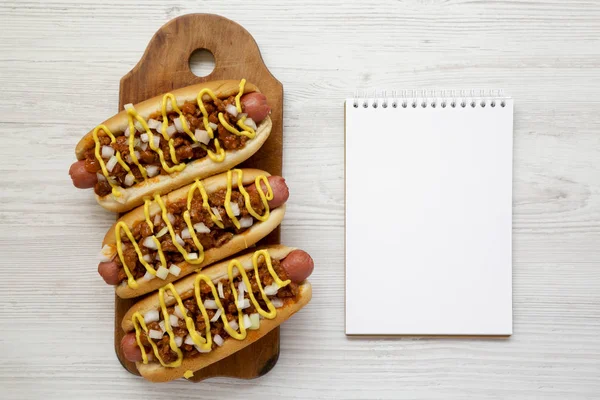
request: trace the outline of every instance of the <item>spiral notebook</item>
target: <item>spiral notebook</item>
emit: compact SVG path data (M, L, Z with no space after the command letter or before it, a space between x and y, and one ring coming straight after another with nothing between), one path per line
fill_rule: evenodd
M346 306L345 330L348 335L512 335L512 172L513 100L496 92L476 96L453 92L448 96L439 97L434 94L413 97L405 92L402 96L389 98L349 98L345 104L345 130Z

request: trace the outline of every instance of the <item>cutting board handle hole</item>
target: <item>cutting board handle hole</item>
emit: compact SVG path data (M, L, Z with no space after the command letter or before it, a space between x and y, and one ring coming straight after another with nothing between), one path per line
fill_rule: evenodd
M213 55L209 50L205 49L198 49L193 51L189 59L189 65L190 69L196 76L201 77L205 77L209 75L214 71L215 65L215 59Z

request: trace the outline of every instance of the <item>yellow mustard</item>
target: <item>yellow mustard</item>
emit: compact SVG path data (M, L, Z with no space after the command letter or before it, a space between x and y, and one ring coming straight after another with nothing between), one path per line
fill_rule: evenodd
M204 250L195 232L190 214L194 194L197 189L202 197L202 208L208 212L211 219L219 228L223 229L224 225L213 212L208 200L208 195L201 181L197 179L189 188L187 198L187 208L183 213L183 217L193 242L198 250L197 257L192 258L182 245L178 243L173 226L169 220L167 208L159 193L154 195L154 201L159 205L161 217L165 223L174 245L188 264L201 264L204 259ZM250 196L243 186L243 172L240 168L227 171L227 186L224 207L229 217L237 228L241 228L239 221L235 216L231 207L231 198L233 187L233 173L237 174L237 187L245 200L245 206L251 216L260 221L268 220L270 213L268 201L273 199L273 192L266 175L258 175L254 182L258 193L265 210L263 215L258 214L252 207ZM139 286L124 258L121 232L125 233L133 246L140 262L150 274L156 275L156 270L144 259L140 248L129 228L125 222L121 221L116 224L115 237L118 255L127 276L127 283L130 288L135 289ZM151 235L152 239L157 248L161 266L167 268L165 256L159 240L155 235ZM147 199L144 205L145 221L152 230L154 226L151 219L150 210L151 200ZM261 183L267 188L267 193L263 191Z
M189 334L197 347L204 351L210 351L212 347L212 335L210 329L210 321L200 291L200 283L203 282L210 287L216 305L221 311L220 317L228 334L234 339L241 340L246 338L247 330L243 322L243 314L238 302L238 292L234 284L235 270L239 271L251 301L258 313L267 319L275 319L277 311L265 292L258 273L258 261L260 256L264 257L265 263L270 274L280 288L290 284L290 280L282 281L274 270L270 255L267 250L258 250L253 254L252 259L255 279L262 299L267 307L268 311L263 309L258 302L251 289L251 284L246 271L237 259L231 260L228 266L228 273L229 283L237 309L239 332L233 329L227 319L226 312L220 300L217 289L210 278L198 271L194 283L194 295L205 323L204 337L195 330L195 321L188 315L182 299L172 283L160 288L158 293L159 301L166 332L169 336L170 349L178 355L177 360L167 364L161 358L156 345L149 336L148 339L157 360L165 367L179 367L183 359L182 352L175 342L175 336L171 326L164 293L169 290L171 296L175 299L175 307L179 307ZM147 334L149 331L140 312L136 312L131 318L136 332L136 340L142 354L143 364L148 364L148 357L140 338L142 330Z
M135 153L135 143L136 121L148 137L148 144L151 150L158 154L162 168L168 173L179 172L186 168L186 163L178 161L174 145L174 141L167 132L168 125L168 109L170 104L172 110L178 114L184 132L197 144L198 140L190 129L189 125L177 104L176 97L171 93L167 93L163 96L161 106L162 122L161 133L162 139L168 141L169 153L174 166L169 166L166 161L164 153L161 147L155 143L154 134L148 125L146 120L138 114L134 107L128 107L126 111L128 120L128 125L130 134L128 144L131 160L139 169L144 180L148 179L147 170L141 164ZM202 99L205 94L215 101L218 99L212 90L205 88L200 91L197 96L197 103L203 115L204 126L215 147L215 151L210 150L207 145L199 144L207 152L208 156L212 161L221 162L225 160L225 151L221 146L218 139L214 137L214 133L208 121L208 114ZM93 137L95 144L95 156L99 163L104 176L108 179L110 174L101 155L101 146L98 136L99 131L103 131L110 139L112 144L116 140L115 135L103 124L96 127L93 131ZM228 131L241 136L246 136L251 139L255 137L256 133L253 129L244 124L246 117L241 118L237 123L242 130L241 132L227 123L220 112L219 119ZM241 112L241 97L244 91L246 80L242 79L239 86L240 90L236 97L236 109ZM130 174L131 170L118 150L115 155L119 164ZM121 196L118 185L110 178L109 183L112 188L112 194L116 197Z

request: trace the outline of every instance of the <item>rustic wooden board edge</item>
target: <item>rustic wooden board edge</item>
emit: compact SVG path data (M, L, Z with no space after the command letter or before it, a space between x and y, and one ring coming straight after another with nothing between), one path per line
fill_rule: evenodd
M264 63L257 44L248 31L238 24L226 18L212 14L188 14L174 19L166 23L154 34L140 60L120 81L119 110L127 103L135 103L173 89L212 80L245 78L256 85L267 97L272 110L271 117L273 124L271 135L261 149L241 166L265 169L273 174L282 174L283 138L283 86L270 72ZM251 379L267 374L275 365L279 357L279 327L240 351L196 373L190 380L196 382L212 377L221 376ZM120 349L120 343L123 333L120 327L122 316L138 299L123 300L115 295L115 331L114 344L117 357L122 366L132 374L139 375L134 363L125 360ZM189 60L193 51L206 48L215 57L215 69L206 77L198 77L189 69ZM278 228L258 243L262 244L276 244L280 242L280 229Z

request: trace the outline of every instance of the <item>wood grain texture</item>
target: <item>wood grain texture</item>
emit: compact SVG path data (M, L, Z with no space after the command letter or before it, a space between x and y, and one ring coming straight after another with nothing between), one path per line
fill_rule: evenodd
M246 79L256 85L268 98L271 110L272 127L270 136L259 151L242 165L262 169L279 176L282 171L283 134L282 129L283 87L269 72L262 59L258 46L250 34L239 24L218 15L194 13L174 18L159 29L151 39L141 59L133 69L120 80L119 111L128 103L136 103L174 89L208 81L224 79ZM228 357L195 373L189 380L197 382L213 376L227 376L248 379L262 376L274 367L279 357L279 328L276 328L255 343ZM129 372L139 375L135 364L126 360L119 344L124 334L120 324L128 309L135 303L135 299L122 299L115 295L114 345L119 361ZM213 54L215 61L214 70L204 77L195 76L190 69L189 61L193 51L204 48ZM279 227L258 244L278 244L280 237Z
M2 399L122 398L131 399L269 398L506 399L595 399L600 392L600 53L600 2L592 0L379 0L375 2L340 0L274 1L132 1L50 0L45 2L8 0L0 3L0 127L5 146L0 147L2 279L0 287L7 300L0 303L0 348L5 360L0 366ZM174 17L193 12L218 13L243 25L259 44L265 63L286 88L285 109L284 175L292 191L282 231L282 242L309 250L316 262L311 303L281 327L281 355L274 370L251 382L219 377L197 384L181 381L155 386L125 372L114 355L112 289L98 282L95 253L114 216L98 207L89 194L72 188L66 171L75 158L71 150L83 134L116 110L120 78L136 65L155 30ZM343 334L343 99L358 89L423 88L503 88L516 99L514 142L514 335L506 340L418 339L348 340ZM38 329L24 328L35 317Z

